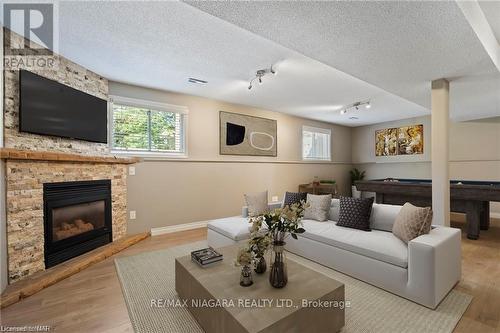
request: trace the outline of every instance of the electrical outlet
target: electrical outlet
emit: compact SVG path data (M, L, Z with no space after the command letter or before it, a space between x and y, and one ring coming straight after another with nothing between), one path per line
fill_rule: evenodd
M277 202L279 200L278 196L272 196L272 202Z
M136 173L135 166L129 166L129 175L134 176Z
M130 211L129 214L129 218L132 220L136 219L136 211Z

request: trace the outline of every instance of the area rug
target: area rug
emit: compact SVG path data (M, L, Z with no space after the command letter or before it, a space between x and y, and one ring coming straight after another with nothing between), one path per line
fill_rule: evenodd
M322 273L345 284L345 299L351 301L351 307L346 309L346 323L342 333L361 332L413 332L452 332L458 322L472 300L471 296L458 291L452 290L434 311L368 284L301 257L291 254L287 254L287 258L298 262L312 269ZM175 289L175 277L174 262L175 258L189 254L193 250L206 247L206 240L158 251L143 253L135 256L123 257L114 260L133 327L136 333L174 332L178 333L189 332L204 332L186 308L180 307L151 307L151 299L178 299Z

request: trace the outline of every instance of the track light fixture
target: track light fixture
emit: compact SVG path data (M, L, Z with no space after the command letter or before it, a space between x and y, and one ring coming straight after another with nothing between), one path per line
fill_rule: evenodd
M370 101L365 101L361 102L356 102L347 106L340 110L340 114L346 114L349 110L355 108L353 109L359 110L360 107L364 105L366 109L371 108L371 106Z
M254 78L251 79L249 83L248 90L250 90L253 88L253 84L256 79L260 86L263 82L263 77L268 74L276 75L277 73L276 69L275 69L272 64L270 68L269 68L257 70Z

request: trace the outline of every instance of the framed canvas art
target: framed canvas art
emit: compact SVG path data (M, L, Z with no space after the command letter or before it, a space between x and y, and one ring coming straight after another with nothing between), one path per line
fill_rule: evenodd
M397 128L389 128L387 129L375 130L375 156L391 156L397 154Z
M406 155L423 154L423 125L413 125L399 128L398 129L397 139L398 143L398 155Z
M220 155L237 155L260 156L268 156L277 157L277 121L270 119L222 111L220 111Z

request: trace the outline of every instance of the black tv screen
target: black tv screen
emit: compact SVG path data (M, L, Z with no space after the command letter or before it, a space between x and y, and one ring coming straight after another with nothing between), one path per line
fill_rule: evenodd
M30 72L22 70L20 74L20 104L19 115L20 131L25 132L84 140L94 142L107 143L107 101Z

